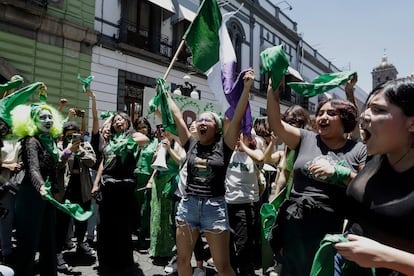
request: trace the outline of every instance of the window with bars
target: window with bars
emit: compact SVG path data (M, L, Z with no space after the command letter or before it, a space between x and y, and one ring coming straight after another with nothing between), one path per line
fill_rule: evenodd
M168 57L172 58L172 46L169 37L161 33L161 23L163 16L163 9L160 7L148 1L126 0L125 3L126 7L124 7L121 21L123 22L122 26L126 29L120 33L126 37L121 37L121 40L132 46Z
M125 84L125 90L124 103L125 105L124 110L130 117L132 122L136 121L135 120L143 115L143 101L144 85L141 84L136 82L130 81L126 81Z

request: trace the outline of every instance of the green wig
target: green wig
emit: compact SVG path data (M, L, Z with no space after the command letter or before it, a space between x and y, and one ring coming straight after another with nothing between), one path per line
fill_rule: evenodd
M51 113L54 122L52 127L50 133L52 137L57 138L61 134L62 130L63 118L57 110L51 106L44 103L35 103L30 105L19 105L11 111L12 119L12 129L14 134L20 137L33 136L38 134L39 130L37 126L35 121L37 117L41 110L47 110Z

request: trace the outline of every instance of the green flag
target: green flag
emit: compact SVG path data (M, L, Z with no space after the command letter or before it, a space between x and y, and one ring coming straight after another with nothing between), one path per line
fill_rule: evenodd
M186 40L188 46L191 50L192 54L192 62L195 67L205 73L219 61L220 42L219 37L219 30L222 22L222 18L220 10L217 4L216 0L204 0L199 9L197 15L184 35L183 39Z
M38 88L42 87L43 82L36 82L22 88L0 100L0 118L3 119L10 127L12 124L11 116L10 111L17 106L26 102ZM40 89L39 94L41 99L46 96L46 92L44 89Z
M0 92L2 93L16 88L22 84L23 84L24 80L21 76L16 76L13 80L9 81L4 84L1 84L0 87Z
M152 113L158 108L161 114L162 118L163 128L168 131L175 135L178 135L176 128L175 122L168 103L167 95L166 95L168 88L165 84L165 80L161 78L157 78L156 82L157 84L157 94L154 98L150 100L149 104L149 108Z
M268 72L272 81L272 87L274 91L279 84L283 76L286 72L289 65L289 61L283 49L282 44L277 46L271 47L266 49L260 53L262 64L261 74Z
M295 92L303 96L308 97L312 97L316 95L321 94L328 91L338 87L354 77L358 73L354 72L337 72L335 73L329 73L321 75L313 80L311 83L299 82L291 82L287 83Z
M76 203L72 203L68 200L66 199L64 203L61 203L56 200L53 196L51 190L51 184L48 178L47 178L45 182L46 192L46 197L49 202L57 208L62 211L69 215L73 218L79 221L86 221L93 213L93 208L89 211L84 211L82 207L78 204Z

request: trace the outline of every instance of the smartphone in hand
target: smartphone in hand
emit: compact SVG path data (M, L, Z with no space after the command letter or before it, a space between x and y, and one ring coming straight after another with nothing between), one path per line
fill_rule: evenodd
M72 140L73 142L78 141L80 142L81 140L81 134L77 133L73 133L72 136Z

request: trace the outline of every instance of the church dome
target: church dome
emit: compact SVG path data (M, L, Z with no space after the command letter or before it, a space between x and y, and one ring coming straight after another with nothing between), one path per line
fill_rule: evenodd
M385 53L382 58L382 59L381 63L376 67L372 69L374 70L372 71L381 70L392 68L395 69L395 66L392 64L388 62L388 58Z

